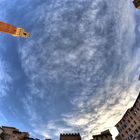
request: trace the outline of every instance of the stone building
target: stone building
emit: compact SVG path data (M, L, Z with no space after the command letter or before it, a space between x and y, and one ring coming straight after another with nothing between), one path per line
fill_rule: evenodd
M21 132L17 129L13 127L2 126L1 128L0 126L0 140L36 140L38 139L34 139L29 137L29 133L27 132Z
M21 132L17 129L13 127L2 126L1 128L3 131L1 134L1 138L5 140L23 140L29 137L29 134L26 132Z
M118 140L122 140L120 136L121 135L117 135L115 139Z
M112 137L112 136L109 130L105 130L107 131L100 132L102 133L98 135L93 135L93 140L113 140Z
M126 111L126 112L123 116L121 120L115 125L119 132L119 134L116 138L116 140L140 140L140 92L139 94L133 106L134 107L132 107Z
M2 132L3 134L3 129L1 127L0 129L0 140L3 140L1 136Z
M73 133L69 134L60 134L60 140L81 140L81 137L79 133Z

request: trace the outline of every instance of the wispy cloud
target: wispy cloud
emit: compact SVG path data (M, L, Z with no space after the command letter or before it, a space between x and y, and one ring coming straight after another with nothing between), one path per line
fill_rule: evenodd
M9 121L7 119L1 111L0 114L0 119L1 117L0 124L8 123L7 122Z
M39 124L38 127L34 128L33 132L34 130L34 132L39 134L45 137L46 138L52 138L52 133L53 135L53 137L57 137L61 134L59 133L70 133L68 132L74 133L73 129L69 127L69 129L67 126L67 128L64 126L58 124L59 120L51 120L53 121L49 120L51 121L47 122L47 124Z
M25 107L29 116L35 126L37 125L37 119L40 123L39 128L34 127L36 133L43 132L43 134L42 135L50 136L56 134L61 130L80 131L84 139L91 137L92 134L96 133L108 128L112 128L117 122L123 114L126 109L132 105L138 93L138 86L137 77L140 70L140 66L139 59L140 53L138 49L135 45L135 22L132 4L129 0L124 1L120 0L116 1L100 0L90 1L92 0L79 0L75 1L69 0L56 0L47 3L49 4L43 3L32 10L26 17L31 17L32 22L35 23L34 28L31 33L32 34L32 38L24 43L24 47L21 47L19 51L21 55L22 65L23 69L29 80L29 86L30 93L28 93L24 101ZM43 123L48 123L49 125L43 125ZM52 123L48 120L52 118ZM53 120L56 124L52 124ZM49 131L46 133L43 131ZM57 119L62 121L57 121Z
M12 80L11 76L9 72L9 67L5 61L1 58L0 59L0 98L6 96L8 91L9 91L10 83L11 85Z

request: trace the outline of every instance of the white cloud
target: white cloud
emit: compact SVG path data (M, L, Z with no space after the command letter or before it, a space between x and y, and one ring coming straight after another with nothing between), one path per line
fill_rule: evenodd
M25 42L24 47L20 49L22 65L26 74L30 81L29 87L30 91L30 97L34 100L40 99L46 101L38 104L44 104L52 102L56 103L51 100L57 95L64 94L71 97L70 101L73 106L73 111L63 114L61 120L63 120L67 126L61 126L56 124L52 124L52 122L44 126L42 122L38 130L34 129L37 133L42 132L44 136L49 136L52 134L58 134L58 132L63 131L80 130L83 138L91 138L92 135L108 128L112 129L113 125L120 119L126 109L132 105L138 93L138 85L137 78L140 68L139 58L140 52L136 48L134 56L132 52L135 41L135 21L133 13L132 3L128 0L124 1L120 0L115 1L113 0L110 1L106 0L87 1L79 0L73 2L68 0L64 1L60 0L56 0L47 5L45 4L40 5L29 14L30 17L33 13L34 17L31 20L37 24L43 23L41 28L36 27L31 33L33 37L29 41ZM32 110L33 114L35 113L33 121L42 120L37 117L39 116L34 108L34 103L29 102L27 108L28 114L32 116L30 111ZM67 95L67 89L77 89L71 95ZM62 89L63 90L57 91L56 84L59 88L60 84ZM52 89L50 93L50 83L54 85ZM49 131L48 133L44 133L45 129ZM56 108L60 109L57 102Z
M0 116L1 120L0 118L0 124L3 124L8 122L7 118L5 116L2 112L0 112Z
M61 125L58 125L57 121L59 120L52 120L54 121L50 121L45 124L43 123L36 124L33 130L33 132L43 136L45 138L50 138L54 137L54 136L57 137L61 134L59 133L67 133L71 132L74 133L74 132L71 128L67 128ZM52 133L53 135L52 137Z
M9 72L9 70L10 72L9 67L5 61L1 58L0 59L0 98L6 96L8 91L9 91L9 84L11 84L12 80L11 76Z

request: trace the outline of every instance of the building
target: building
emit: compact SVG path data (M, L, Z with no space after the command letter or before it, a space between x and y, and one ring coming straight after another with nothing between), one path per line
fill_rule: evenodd
M28 32L25 32L23 28L18 28L14 26L0 21L0 32L11 35L17 37L28 38L30 36Z
M0 126L0 140L37 140L39 139L34 139L29 137L29 133L27 132L21 132L17 129L13 127L2 126L1 128Z
M135 7L138 9L140 9L140 0L134 0L133 2Z
M81 137L79 133L73 133L69 134L60 134L60 140L81 140Z
M122 140L120 136L121 135L117 135L115 139L118 140Z
M140 92L139 94L133 106L134 107L132 107L126 111L126 112L123 116L121 120L115 125L119 132L119 134L116 138L116 140L140 140Z
M0 129L0 140L3 140L1 136L2 132L3 134L3 129L1 127Z
M102 133L98 135L93 135L93 140L113 140L112 137L112 136L109 130L105 130L107 131L100 132Z
M21 132L17 129L13 127L2 126L1 128L3 131L1 134L1 138L3 138L5 140L20 140L18 139L23 140L29 137L29 134L26 132Z

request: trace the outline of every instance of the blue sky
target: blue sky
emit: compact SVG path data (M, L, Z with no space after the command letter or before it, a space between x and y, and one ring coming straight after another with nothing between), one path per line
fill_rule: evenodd
M132 105L138 94L140 85L138 81L138 77L140 70L140 64L139 60L140 54L139 38L140 32L140 12L134 8L131 0L93 0L33 0L24 0L20 1L16 0L11 1L0 0L0 20L12 24L16 26L25 28L32 36L28 39L21 39L12 37L8 35L0 34L0 119L0 125L6 125L16 127L23 131L29 131L32 136L41 138L48 137L54 139L59 139L59 133L74 132L80 132L84 140L91 138L92 135L100 132L108 128L113 131L113 127L122 116L128 107Z

